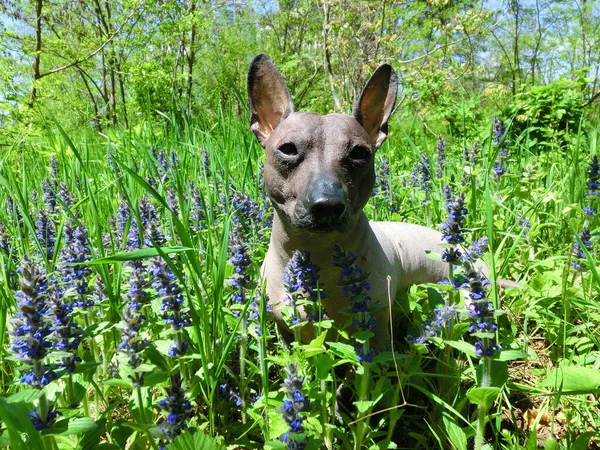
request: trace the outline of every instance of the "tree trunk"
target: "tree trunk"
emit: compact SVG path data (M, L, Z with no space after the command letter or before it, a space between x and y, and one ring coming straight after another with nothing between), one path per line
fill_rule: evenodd
M329 49L327 35L328 37L329 17L329 6L327 3L328 0L324 0L322 4L324 13L323 28L322 34L323 36L324 62L325 70L328 75L330 87L332 94L334 102L334 107L336 112L340 112L342 109L341 103L336 90L334 81L334 77L333 73L331 69Z
M186 113L188 117L191 117L192 98L193 76L193 68L195 60L195 47L196 29L196 25L195 20L193 16L195 12L196 8L196 2L192 0L190 7L190 13L192 16L192 25L190 37L189 48L187 54L187 71L188 69L187 78L187 98Z
M36 83L40 76L40 67L42 44L42 16L43 0L36 0L35 7L36 14L35 19L35 37L34 60L32 69L33 79L32 88L28 105L31 109L34 105L34 103L37 96L37 88Z

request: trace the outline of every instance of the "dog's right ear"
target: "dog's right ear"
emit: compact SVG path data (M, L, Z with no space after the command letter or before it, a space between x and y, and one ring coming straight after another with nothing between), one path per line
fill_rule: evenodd
M252 61L248 73L248 92L251 115L251 129L257 137L263 147L274 129L290 114L295 110L287 87L277 68L268 55L259 53Z

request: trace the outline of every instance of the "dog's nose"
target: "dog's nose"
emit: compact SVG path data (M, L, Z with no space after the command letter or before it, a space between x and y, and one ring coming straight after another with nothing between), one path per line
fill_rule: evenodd
M335 183L324 181L317 181L308 194L307 203L308 208L316 223L330 223L339 219L343 215L346 210L346 197L344 192L339 183Z

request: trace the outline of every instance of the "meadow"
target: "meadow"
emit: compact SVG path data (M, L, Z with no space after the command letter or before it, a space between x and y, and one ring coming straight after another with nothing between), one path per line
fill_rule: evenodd
M2 342L2 377L0 445L16 449L236 449L483 448L508 449L591 449L599 447L600 327L599 279L596 248L600 167L597 160L597 128L584 120L563 134L533 139L531 129L515 131L511 117L484 120L473 138L435 135L414 121L392 122L390 137L376 155L377 185L366 211L370 219L418 223L456 234L445 244L451 282L416 286L395 301L395 339L391 350L367 352L370 330L349 326L358 316L350 310L347 324L333 324L323 317L312 343L287 342L278 334L261 291L259 272L269 239L273 211L265 194L261 171L264 152L244 123L226 110L212 120L147 120L132 128L72 136L53 120L37 140L17 141L3 154L0 172L0 338ZM328 293L308 255L299 254L298 263L311 274L308 280L290 263L288 272L299 287L289 287L289 295L299 304ZM337 249L336 258L352 271L358 268L346 249ZM491 268L486 279L471 263L478 256ZM498 288L499 279L513 281L510 287ZM363 277L358 282L362 296L367 292ZM346 394L340 400L335 393L341 385Z

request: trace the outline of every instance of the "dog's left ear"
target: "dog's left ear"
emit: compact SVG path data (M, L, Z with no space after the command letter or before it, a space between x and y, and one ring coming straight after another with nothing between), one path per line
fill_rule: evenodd
M388 129L388 120L394 109L397 93L398 82L396 73L390 65L386 64L380 66L371 77L367 83L354 107L353 116L367 132L376 148L380 147L387 137Z
M269 56L265 54L259 54L252 60L248 74L248 92L251 115L251 129L264 147L269 137L275 128L288 116L294 111L294 106L288 89L279 71Z

